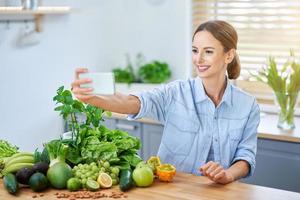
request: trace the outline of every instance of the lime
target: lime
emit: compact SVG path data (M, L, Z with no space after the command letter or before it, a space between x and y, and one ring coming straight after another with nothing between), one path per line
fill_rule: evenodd
M67 182L67 189L71 191L76 191L80 189L81 189L82 185L80 180L77 178L70 178Z
M92 190L90 191L98 190L100 187L97 181L91 180L93 179L88 179L86 183L87 189Z
M101 188L110 188L112 186L113 182L111 177L106 173L100 173L98 177L97 182L100 184Z

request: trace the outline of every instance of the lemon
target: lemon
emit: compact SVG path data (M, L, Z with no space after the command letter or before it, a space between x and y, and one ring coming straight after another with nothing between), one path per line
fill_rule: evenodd
M101 188L109 188L111 187L113 182L111 177L106 173L100 173L98 177L97 181L100 185Z

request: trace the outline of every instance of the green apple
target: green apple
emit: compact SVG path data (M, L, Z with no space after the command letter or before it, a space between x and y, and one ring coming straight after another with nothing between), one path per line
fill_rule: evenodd
M146 164L147 165L141 165L135 168L133 172L133 179L135 183L138 187L146 187L150 186L153 182L154 177L152 169Z

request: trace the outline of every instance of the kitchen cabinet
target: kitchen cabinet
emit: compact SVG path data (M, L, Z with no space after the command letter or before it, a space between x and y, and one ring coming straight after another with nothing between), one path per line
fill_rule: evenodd
M254 174L252 177L242 180L243 182L253 184L287 190L298 192L300 192L300 144L298 143L287 142L277 141L265 139L258 139L258 148L256 160L257 166Z
M150 156L155 155L157 155L158 149L161 141L163 130L163 126L159 124L151 124L143 123L135 121L129 121L125 119L124 119L103 118L106 120L102 123L105 125L109 128L112 129L119 129L127 132L131 135L136 137L140 139L142 143L142 147L140 151L139 150L139 154L143 160L147 160Z
M142 135L143 140L142 141L143 159L145 160L149 158L150 156L157 155L157 154L161 141L163 130L164 127L161 125L157 125L142 123L143 124L142 127L143 132Z
M141 142L142 140L142 134L141 123L133 121L129 121L125 119L116 119L115 122L115 127L112 129L117 129L122 130L127 132L131 135L136 137L140 139ZM141 158L143 158L143 152L141 149L138 153Z

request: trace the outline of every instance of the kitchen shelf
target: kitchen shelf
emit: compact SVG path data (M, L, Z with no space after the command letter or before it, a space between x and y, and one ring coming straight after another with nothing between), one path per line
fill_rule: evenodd
M35 28L37 32L41 32L41 25L42 17L45 15L59 15L68 14L71 10L71 8L66 6L60 7L52 7L46 6L48 7L37 7L39 8L33 10L27 9L26 10L21 7L0 7L0 21L20 21L25 20L23 21L34 18L33 19L35 22Z

